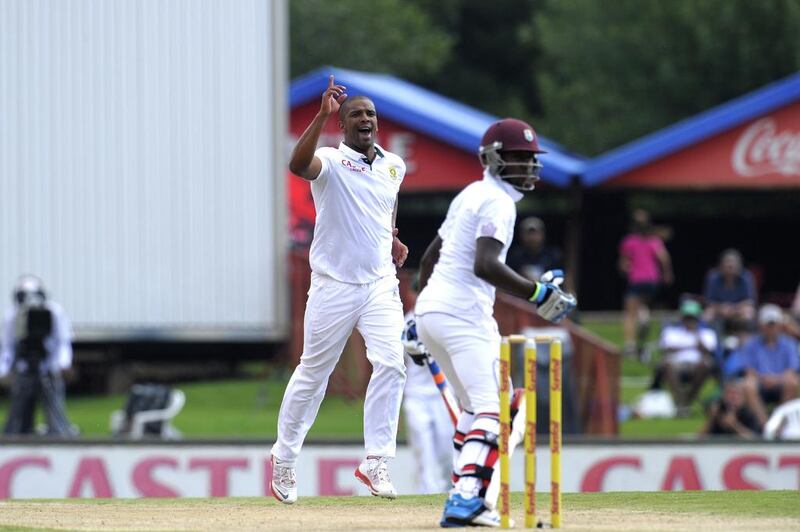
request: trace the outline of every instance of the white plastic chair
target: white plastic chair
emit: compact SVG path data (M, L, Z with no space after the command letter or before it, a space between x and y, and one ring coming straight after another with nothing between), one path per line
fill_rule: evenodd
M130 439L143 439L145 424L152 422L162 422L160 438L173 440L182 438L181 432L172 425L171 421L182 409L185 403L185 394L181 390L173 389L170 394L170 399L168 405L162 409L141 411L134 414L130 422L130 429L127 435ZM126 421L126 414L124 410L117 410L111 413L110 426L112 433L117 434L121 433Z
M768 440L800 440L800 399L794 399L778 407L773 413L765 425L763 431L763 437Z

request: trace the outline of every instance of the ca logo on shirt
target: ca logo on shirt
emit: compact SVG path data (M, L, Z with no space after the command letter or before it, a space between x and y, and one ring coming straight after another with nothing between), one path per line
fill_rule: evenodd
M389 173L390 177L394 180L396 180L398 176L397 168L393 166L389 168Z
M367 171L366 167L359 166L354 164L346 159L342 159L341 164L346 168L351 171L359 173L364 173Z

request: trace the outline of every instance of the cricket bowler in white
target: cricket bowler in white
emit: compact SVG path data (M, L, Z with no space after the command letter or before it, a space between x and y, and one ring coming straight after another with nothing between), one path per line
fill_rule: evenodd
M482 137L479 156L484 169L483 179L467 186L451 203L445 220L422 258L420 274L421 291L415 308L417 331L420 339L440 365L462 407L454 441L455 450L453 478L455 482L445 506L440 525L444 527L480 526L499 526L499 516L486 495L498 456L499 412L498 374L500 337L493 313L496 288L524 298L537 305L537 313L554 323L562 319L576 307L575 297L558 288L564 273L545 272L542 282L532 281L518 274L505 264L505 258L513 237L517 203L526 191L533 190L542 166L536 157L542 153L533 128L525 122L508 118L492 124Z
M366 393L364 409L364 434L366 457L354 474L374 495L392 499L397 495L389 475L387 461L395 456L398 421L405 379L404 350L401 342L404 320L395 265L402 266L409 251L396 236L397 194L405 173L405 165L401 158L374 143L378 127L375 106L369 98L358 96L348 98L344 86L335 84L331 75L319 111L300 138L292 153L289 170L310 182L317 214L314 235L310 251L311 283L304 319L304 346L300 361L287 386L279 413L277 440L271 451L273 470L271 490L277 500L291 505L297 498L295 464L306 435L316 417L331 374L353 329L357 328L365 340L368 358L373 369ZM329 117L337 113L344 139L338 148L316 148L322 130Z

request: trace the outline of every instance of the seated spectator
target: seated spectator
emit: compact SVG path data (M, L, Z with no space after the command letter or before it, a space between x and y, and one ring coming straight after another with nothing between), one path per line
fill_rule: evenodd
M659 342L662 354L661 363L657 371L662 371L671 391L680 415L687 415L689 406L693 403L707 378L711 375L714 364L713 353L717 347L717 337L715 331L700 324L700 317L702 313L702 306L696 300L686 299L680 305L680 321L663 328Z
M800 368L800 358L797 342L782 332L784 317L782 310L776 305L768 304L761 307L758 314L758 319L760 332L743 345L741 349L735 354L744 372L744 391L747 404L756 415L761 427L767 420L767 412L764 404L780 404L797 397L800 380L797 373Z
M749 328L753 321L755 316L756 293L754 280L752 274L743 268L743 262L741 254L736 249L728 249L721 254L719 266L707 274L704 285L704 296L707 307L704 316L706 321L714 324L720 334L732 334Z
M624 343L623 350L625 355L637 355L640 359L644 357L644 343L648 334L650 305L662 284L669 285L673 280L671 258L661 238L654 233L649 214L640 208L632 213L630 233L624 237L619 246L618 268L626 278L627 284L624 296L623 339Z
M707 419L700 433L707 435L737 435L741 437L751 439L760 436L761 429L756 416L746 403L741 381L727 381L723 388L722 395L709 405Z
M561 250L554 247L546 246L546 234L544 221L537 217L527 217L520 222L519 229L520 245L510 249L506 263L519 274L533 281L537 281L545 271L564 267Z

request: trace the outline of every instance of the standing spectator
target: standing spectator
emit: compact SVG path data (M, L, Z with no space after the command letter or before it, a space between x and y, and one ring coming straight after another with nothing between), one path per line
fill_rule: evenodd
M649 325L649 307L661 284L669 285L674 280L670 255L661 239L653 233L649 214L644 210L638 209L633 212L631 231L621 242L619 248L619 269L626 276L627 284L624 301L623 336L625 354L642 356Z
M0 378L12 374L11 403L4 431L6 435L32 434L34 430L34 417L37 401L41 399L47 422L47 434L60 437L76 436L76 432L70 423L66 413L63 373L71 367L72 359L71 332L67 317L60 305L48 299L42 281L35 276L26 275L19 278L13 293L14 307L7 312L2 331L0 358Z
M562 259L562 253L560 249L546 245L546 231L544 222L539 217L531 216L522 220L519 227L519 233L521 244L512 248L509 253L507 263L516 272L533 281L538 281L545 271L563 268Z
M797 397L800 380L797 373L800 368L800 359L797 342L780 330L784 322L783 312L777 305L767 304L760 308L758 315L760 332L743 345L739 352L734 355L738 358L745 373L744 388L747 404L756 415L761 427L767 420L766 403L781 404Z
M713 366L713 353L717 346L717 335L712 329L702 326L699 320L702 313L702 306L696 300L686 299L680 305L680 322L664 327L659 342L662 353L662 368L676 404L679 415L687 415L689 407L697 397L705 381L711 373Z
M304 345L300 361L287 385L279 413L277 440L271 450L273 474L270 486L273 496L282 503L293 504L297 498L295 463L306 435L316 417L331 374L353 329L357 328L365 340L372 373L366 393L364 408L364 435L366 456L354 473L373 495L394 499L397 495L388 472L388 461L396 453L396 436L405 377L405 368L401 338L404 323L395 265L402 266L409 251L396 237L397 194L405 174L403 159L376 144L378 121L374 102L363 96L347 97L345 89L330 76L329 85L323 93L319 110L293 149L289 165L291 171L310 182L317 214L316 224L310 252L311 282L304 320ZM338 113L338 126L345 136L338 148L316 148L322 130L330 117Z
M722 395L709 405L707 419L700 433L704 435L735 435L748 439L760 437L761 429L757 417L747 405L740 381L727 381L723 388Z
M734 249L727 249L721 254L718 268L710 271L706 277L704 285L704 296L707 307L704 316L707 322L714 324L719 334L734 334L749 329L755 317L756 293L755 284L752 274L743 268L743 262L741 253Z

